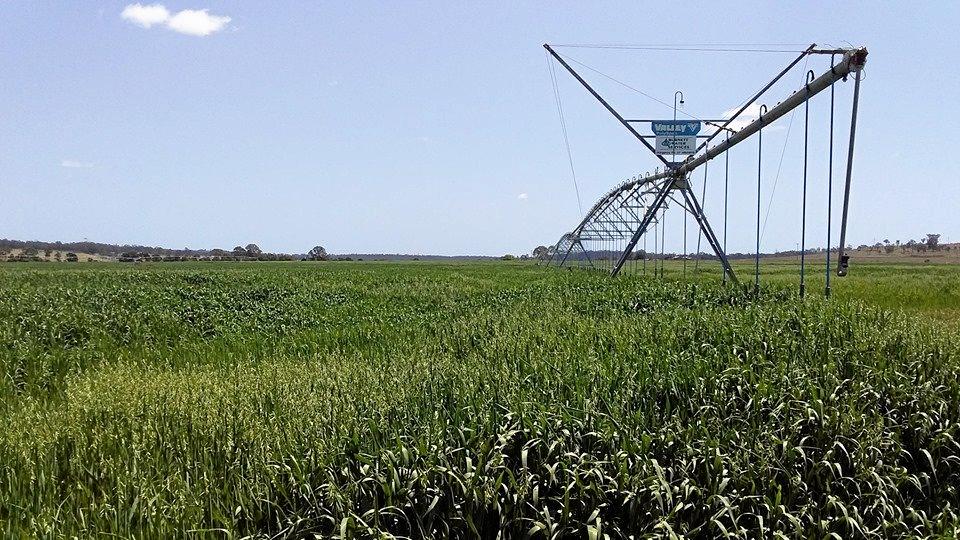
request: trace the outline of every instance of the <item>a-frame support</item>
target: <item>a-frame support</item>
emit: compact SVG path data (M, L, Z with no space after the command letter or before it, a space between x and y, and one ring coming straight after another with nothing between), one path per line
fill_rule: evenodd
M715 253L722 262L725 274L729 276L732 281L736 283L737 279L722 247L716 238L702 209L688 185L684 182L684 187L680 188L694 217ZM643 220L611 272L611 276L616 276L629 257L637 243L644 233L659 209L663 205L677 178L684 178L681 176L674 176L673 180L665 182L653 204L647 209ZM655 152L653 146L648 142L605 100L562 58L547 44L543 44L544 48L572 75L632 134L668 168L674 165ZM560 265L567 259L565 254ZM573 248L572 243L566 254Z
M807 83L803 91L795 93L722 142L698 155L692 156L683 162L671 163L656 153L654 148L556 52L547 43L543 47L595 98L633 135L667 167L663 172L641 179L646 183L665 180L660 187L652 204L647 207L643 218L611 272L613 276L617 275L640 239L647 230L657 213L663 206L673 190L680 190L686 202L685 210L693 216L704 236L723 266L724 272L732 281L738 282L722 245L715 234L699 202L687 182L689 176L697 167L722 154L774 121L805 102L821 91L829 87L852 72L858 72L864 65L867 53L865 48L852 49L843 51L818 51L813 43L735 114L740 113L808 54L829 54L844 53L843 61L832 67L830 71ZM566 249L567 255L573 247L573 242L579 242L579 237L574 235ZM720 128L724 130L737 115L733 116ZM590 217L589 213L577 230L578 232ZM855 81L859 83L860 78L858 73ZM629 182L624 188L631 187Z

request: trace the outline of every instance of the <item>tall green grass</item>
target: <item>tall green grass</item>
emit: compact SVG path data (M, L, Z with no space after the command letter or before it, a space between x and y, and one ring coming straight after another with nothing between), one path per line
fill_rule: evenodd
M954 325L960 320L960 265L937 263L931 264L899 262L858 261L855 254L849 275L839 279L835 274L836 265L834 260L831 278L832 295L839 300L855 300L892 310L901 310ZM799 258L763 258L761 262L761 283L799 290ZM687 261L685 276L682 261L665 261L665 276L673 280L718 283L722 275L718 261ZM823 296L826 283L824 262L821 254L806 261L806 292L812 296ZM752 284L754 277L754 260L733 260L733 266L741 281ZM631 261L625 268L630 273L643 275L643 264ZM648 262L647 273L652 276L654 263Z
M0 426L0 525L6 536L271 537L473 537L646 536L833 537L954 536L960 523L960 345L950 329L857 301L798 300L791 290L771 284L760 298L714 284L662 283L632 275L614 281L600 275L516 265L280 265L116 266L69 271L44 267L4 270L0 294Z

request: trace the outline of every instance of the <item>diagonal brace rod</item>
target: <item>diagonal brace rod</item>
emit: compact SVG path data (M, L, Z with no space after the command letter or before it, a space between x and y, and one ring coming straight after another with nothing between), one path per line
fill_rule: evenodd
M738 283L737 279L726 255L720 243L708 221L704 212L692 189L688 187L681 190L688 203L694 209L691 213L697 221L706 239L713 249L715 254L720 260L726 275L730 278L733 283Z
M655 148L647 141L603 98L557 53L547 44L543 44L544 48L572 75L617 119L620 123L657 157L665 166L668 162L665 158L656 153Z
M666 179L656 197L649 207L642 221L630 240L610 274L616 276L641 237L646 231L654 216L659 210L666 200L675 182L676 177L671 177Z

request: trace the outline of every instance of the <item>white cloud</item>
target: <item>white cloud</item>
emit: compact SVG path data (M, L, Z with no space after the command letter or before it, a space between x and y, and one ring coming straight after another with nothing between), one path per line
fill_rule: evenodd
M221 30L232 20L227 16L222 16L210 15L205 8L202 10L183 10L175 14L167 21L167 25L170 29L180 33L197 36L206 36Z
M142 5L140 3L127 5L121 13L122 18L140 26L144 28L149 28L157 24L161 24L167 21L170 17L169 11L162 4Z
M761 106L760 104L754 103L747 107L728 127L735 130L739 130L759 118ZM727 119L731 118L739 109L740 107L724 111L722 118Z
M727 128L737 131L742 129L759 118L762 104L754 103L746 108ZM738 111L740 107L736 107L727 110L722 113L721 118L725 119L729 119ZM778 131L785 129L785 125L776 123L773 125L765 126L764 130ZM704 125L704 129L712 133L716 128L710 125Z
M528 194L526 193L520 193L517 197L517 199L522 200L527 200L528 198Z
M61 161L61 167L67 168L82 169L90 168L94 167L94 164L89 162L83 162L76 160L69 159Z
M210 15L206 9L195 10L189 9L182 10L173 14L162 4L143 5L138 3L127 5L121 13L122 18L144 28L150 28L156 25L163 25L170 30L184 34L196 36L206 36L224 29L231 20L228 16Z

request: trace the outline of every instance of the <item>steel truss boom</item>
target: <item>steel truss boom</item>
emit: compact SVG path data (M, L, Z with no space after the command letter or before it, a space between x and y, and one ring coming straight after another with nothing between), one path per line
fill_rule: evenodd
M722 264L726 276L736 283L736 278L723 247L708 221L701 206L687 180L691 173L700 166L721 155L816 95L852 73L857 73L857 83L867 55L865 47L826 53L844 54L842 60L821 76L813 80L739 131L733 132L727 128L732 118L715 132L727 131L729 135L724 141L700 153L712 135L697 149L697 153L682 162L669 163L660 155L655 156L666 165L664 171L626 181L605 194L594 204L574 230L564 235L555 247L552 260L558 260L561 267L574 247L587 252L580 240L609 240L630 239L610 272L616 276L630 256L638 241L656 219L657 212L665 205L673 190L681 191L684 203L675 201L695 218L705 238ZM627 120L607 102L559 55L548 44L543 47L572 75L633 135L649 150L655 153L653 147L631 125L636 120ZM806 55L824 53L811 45L757 94L753 96L737 114L757 99ZM643 214L641 219L633 209L643 209Z

